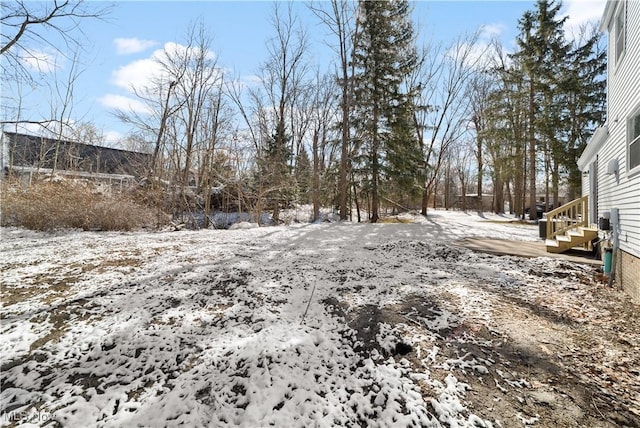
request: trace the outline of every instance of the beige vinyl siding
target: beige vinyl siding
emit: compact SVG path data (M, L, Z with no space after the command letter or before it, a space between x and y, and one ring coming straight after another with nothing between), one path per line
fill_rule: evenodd
M637 170L631 175L628 170L627 134L627 124L630 116L640 105L640 84L638 72L640 68L640 1L626 1L626 50L618 64L609 60L608 71L608 123L609 135L598 155L598 214L618 207L620 219L620 248L640 258L640 174ZM615 175L606 175L607 167L611 159L618 159L619 173ZM615 48L610 34L608 51L609 59L614 58ZM609 23L609 31L614 31L614 19ZM619 2L618 7L623 6L623 2Z

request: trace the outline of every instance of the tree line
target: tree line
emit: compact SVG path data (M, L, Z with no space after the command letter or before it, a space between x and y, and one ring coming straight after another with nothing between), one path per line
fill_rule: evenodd
M481 44L479 32L463 35L449 45L421 42L412 19L412 3L406 0L380 1L331 0L306 5L328 34L326 41L333 54L329 69L312 67L309 36L290 3L274 2L271 19L273 31L257 82L248 84L226 72L215 55L212 36L202 21L189 27L182 43L167 44L157 60L161 71L148 86L132 88L146 112L116 111L116 116L136 130L128 139L129 146L153 154L144 175L153 200L178 218L200 210L207 215L214 209L249 211L257 216L268 210L276 223L283 208L298 204L313 204L313 220L319 218L321 207L334 207L342 219L378 221L383 211L417 210L426 216L429 206L452 207L458 201L463 209L481 209L482 194L492 194L491 209L499 214L505 210L535 219L541 192L547 205L580 194L581 175L575 164L594 129L604 122L606 58L601 35L594 27L585 27L576 35L565 34L560 0L540 0L518 20L517 47L510 53L497 41ZM3 7L3 78L25 81L28 75L10 45L21 37L8 31L37 25L28 2L18 2L10 17ZM74 76L69 75L56 112L43 126L57 125L60 137L68 122ZM41 21L52 22L62 10L78 19L94 18L100 14L84 10L81 2L53 2L59 9L45 11ZM4 112L3 126L21 124L19 100L11 100L14 108ZM476 195L476 206L468 206L468 193Z

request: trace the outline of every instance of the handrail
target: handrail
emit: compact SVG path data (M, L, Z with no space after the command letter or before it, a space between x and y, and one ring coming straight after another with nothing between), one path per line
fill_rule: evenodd
M565 234L569 230L588 226L588 196L584 196L548 212L546 215L546 239L554 239L556 236Z

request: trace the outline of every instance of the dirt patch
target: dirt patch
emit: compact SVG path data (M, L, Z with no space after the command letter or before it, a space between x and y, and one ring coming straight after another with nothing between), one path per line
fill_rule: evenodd
M4 306L10 306L32 299L38 299L47 304L51 303L57 298L66 295L70 286L78 282L80 277L74 274L58 276L45 275L41 274L32 278L29 284L17 286L13 285L6 285L2 287L2 301Z
M75 285L80 283L92 274L101 274L119 269L126 273L130 272L142 264L141 260L130 257L122 257L101 260L96 263L72 263L65 266L42 273L26 276L20 284L3 284L0 294L3 306L7 307L34 299L39 300L44 304L50 304L71 294Z
M634 312L637 308L630 304L622 305L622 311L615 315L607 309L614 302L623 303L613 290L605 290L590 282L587 275L565 271L559 276L574 277L590 284L601 298L594 297L590 304L596 305L600 317L569 316L566 308L558 307L543 299L531 300L504 292L495 292L495 314L491 323L463 318L454 314L456 298L438 299L412 294L398 304L381 307L374 305L352 307L334 296L324 301L332 314L344 318L348 326L355 331L358 339L355 351L369 355L374 353L408 359L417 373L424 368L424 350L432 349L428 366L431 376L443 379L450 373L469 386L466 403L470 411L487 420L494 419L503 426L568 427L640 427L640 359L638 352L640 326ZM419 382L427 403L434 394L432 386ZM393 342L385 344L380 338L390 328L394 330ZM406 341L403 332L412 337L421 336L429 338L422 342ZM436 301L450 301L446 309L438 305ZM572 269L569 264L562 269ZM610 314L608 321L603 315Z
M389 227L402 232L390 239L377 228L350 237L340 225L328 241L318 241L315 228L299 228L301 239L290 245L277 235L235 250L232 246L218 259L218 247L239 244L215 240L164 259L144 256L139 270L125 253L102 250L109 275L92 277L82 264L97 274L101 261L79 257L73 267L64 258L52 265L62 293L68 289L71 294L45 306L40 302L51 294L44 286L26 302L7 309L5 318L21 335L11 355L2 361L1 389L20 389L22 394L6 404L5 411L40 405L66 425L116 424L124 419L144 425L260 424L251 419L258 409L279 427L299 416L308 424L321 423L327 409L337 418L324 424L336 426L390 426L597 427L638 426L640 386L640 320L625 296L602 285L590 268L550 259L498 257L412 236L418 228ZM10 276L33 279L45 269L35 269ZM97 405L104 410L97 418L79 421ZM68 390L86 399L62 402ZM116 253L122 262L108 262Z

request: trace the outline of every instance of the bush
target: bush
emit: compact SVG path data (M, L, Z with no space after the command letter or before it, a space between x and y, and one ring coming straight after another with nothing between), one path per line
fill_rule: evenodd
M149 209L135 202L126 194L99 194L91 183L69 180L45 180L36 182L25 189L21 188L18 182L6 181L2 183L0 222L2 226L21 226L29 229L47 231L59 229L78 228L85 230L114 230L127 231L154 224L155 220Z

